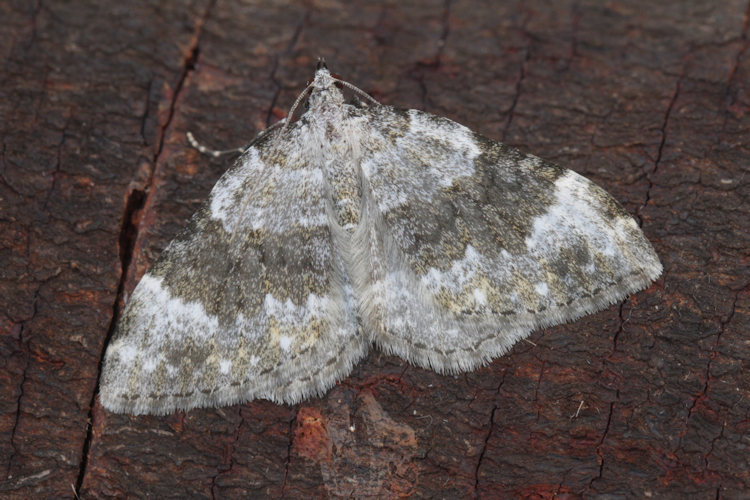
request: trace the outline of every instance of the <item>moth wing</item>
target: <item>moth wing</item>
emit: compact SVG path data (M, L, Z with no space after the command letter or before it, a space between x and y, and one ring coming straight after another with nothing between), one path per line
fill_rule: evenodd
M290 126L288 147L270 148L266 140L250 148L214 187L208 199L137 285L123 312L105 356L100 395L104 407L116 412L161 414L198 407L227 405L258 398L294 403L310 395L321 394L350 371L369 346L358 333L351 285L334 247L335 236L329 223L330 201L326 198L321 169L306 160L303 134Z
M364 299L363 320L381 349L443 373L469 370L507 351L511 345L534 329L562 323L603 308L647 286L661 274L662 267L655 252L632 217L605 191L580 175L481 136L448 119L413 110L404 111L384 106L371 108L371 131L361 169L367 193L366 210L374 245L366 258L375 263Z

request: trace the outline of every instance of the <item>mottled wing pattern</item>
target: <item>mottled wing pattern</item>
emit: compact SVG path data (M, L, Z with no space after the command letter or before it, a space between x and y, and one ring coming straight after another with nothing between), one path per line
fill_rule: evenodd
M321 394L348 372L370 345L358 332L351 284L340 258L335 251L329 215L331 207L320 165L309 164L307 126L301 122L288 128L284 148L267 147L271 137L250 148L216 184L209 198L141 280L128 301L105 357L100 399L106 408L118 412L162 414L194 407L227 405L256 398L266 398L278 402L295 402L310 395Z
M562 323L605 307L650 284L661 272L661 263L636 223L609 194L582 176L483 137L450 120L413 110L402 111L386 106L372 107L370 119L372 130L363 149L362 169L372 244L369 249L371 283L364 294L364 326L374 332L376 343L387 352L395 353L422 366L449 372L469 370L507 351L512 344L536 328Z

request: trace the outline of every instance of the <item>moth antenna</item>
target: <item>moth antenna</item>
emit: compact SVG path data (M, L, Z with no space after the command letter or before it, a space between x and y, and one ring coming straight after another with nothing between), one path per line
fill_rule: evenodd
M191 146L202 154L216 158L224 155L236 153L242 154L249 148L255 144L269 133L287 122L287 118L283 118L264 130L259 131L250 143L244 146L226 150L218 150L207 147L199 142L190 131L186 132L186 136Z
M204 145L197 141L192 133L189 130L186 134L188 140L191 146L202 154L216 158L224 155L236 153L240 153L244 152L247 146L236 148L229 149L225 150L218 150L210 148Z
M301 92L293 104L288 114L283 126L280 131L275 141L276 144L284 134L291 120L296 109L302 100L308 92L313 88L314 84L312 82Z
M350 83L339 79L334 79L334 81L341 84L350 89L363 96L375 104L380 106L380 102L378 101L367 93Z

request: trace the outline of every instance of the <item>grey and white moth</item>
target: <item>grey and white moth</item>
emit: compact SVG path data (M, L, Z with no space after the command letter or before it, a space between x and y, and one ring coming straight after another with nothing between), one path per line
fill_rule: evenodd
M506 352L514 343L536 329L569 321L606 307L647 286L663 271L657 256L635 221L608 193L582 176L481 136L448 119L415 110L404 111L385 105L347 104L337 84L360 90L333 77L323 64L307 89L309 109L296 121L262 135L217 182L208 199L140 281L126 305L105 356L100 395L103 407L116 412L161 414L198 407L215 407L262 398L290 404L324 392L350 372L372 345L422 367L448 374L471 370Z

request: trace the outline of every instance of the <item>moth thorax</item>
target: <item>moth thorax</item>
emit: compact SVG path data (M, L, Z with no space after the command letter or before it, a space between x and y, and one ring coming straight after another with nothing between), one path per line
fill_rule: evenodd
M328 182L330 186L337 223L348 232L353 232L360 220L360 210L362 199L362 194L359 170L353 166L352 158L340 158L327 165L326 172Z

